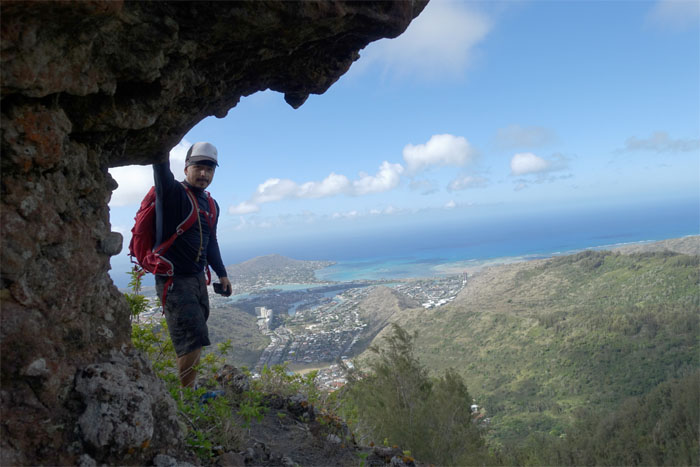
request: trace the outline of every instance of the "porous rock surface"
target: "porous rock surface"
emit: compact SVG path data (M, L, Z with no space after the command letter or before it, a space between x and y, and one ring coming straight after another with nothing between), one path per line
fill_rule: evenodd
M0 465L71 464L146 464L168 458L187 462L173 405L147 363L131 347L128 311L125 301L108 276L109 258L121 250L121 236L110 229L108 202L116 184L107 171L108 167L159 162L190 128L209 115L224 116L242 97L267 88L282 92L290 106L299 107L311 93L324 93L358 57L358 51L373 40L400 35L426 4L424 0L284 2L167 2L89 1L35 2L3 0L1 7L1 196L0 200L1 246L1 378Z

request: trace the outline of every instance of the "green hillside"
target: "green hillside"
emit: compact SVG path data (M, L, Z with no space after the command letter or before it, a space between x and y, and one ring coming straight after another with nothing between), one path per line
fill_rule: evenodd
M437 373L452 366L464 377L470 392L491 419L491 436L498 441L517 441L536 431L560 435L572 424L574 410L584 408L596 412L616 409L625 398L646 394L660 383L685 374L698 367L700 361L698 353L700 297L698 257L665 252L628 254L588 251L580 254L541 261L507 265L489 269L470 279L467 286L450 306L427 310L417 309L399 312L395 321L410 332L417 330L416 352L421 361Z

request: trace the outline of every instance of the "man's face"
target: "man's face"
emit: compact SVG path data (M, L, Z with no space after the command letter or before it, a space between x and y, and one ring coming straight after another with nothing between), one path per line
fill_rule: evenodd
M213 167L206 165L193 164L185 168L186 181L192 186L203 189L207 188L211 183L213 179L215 171L215 167Z

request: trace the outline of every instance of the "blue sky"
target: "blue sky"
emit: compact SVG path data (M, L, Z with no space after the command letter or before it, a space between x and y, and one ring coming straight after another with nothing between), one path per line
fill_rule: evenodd
M466 2L433 0L401 37L369 44L361 53L361 59L322 96L312 95L297 111L286 105L281 94L267 91L244 98L224 119L209 117L194 127L171 153L174 174L181 176L186 148L195 141L210 141L218 147L220 163L210 190L222 208L218 235L225 250L234 252L225 264L245 260L245 248L257 244L256 251L288 239L370 232L479 216L489 217L571 210L700 198L700 1L472 1ZM120 185L110 201L112 229L124 233L126 248L137 205L152 183L151 167L131 166L109 170ZM124 261L124 252L112 262L116 270Z

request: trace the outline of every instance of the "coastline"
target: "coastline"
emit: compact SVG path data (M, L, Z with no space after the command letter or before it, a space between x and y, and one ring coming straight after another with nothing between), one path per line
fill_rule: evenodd
M369 258L363 260L349 261L339 261L328 269L335 269L336 273L327 271L322 275L324 279L346 282L353 280L400 279L414 279L444 276L463 273L475 274L486 268L530 261L547 259L560 256L567 256L589 250L598 251L616 251L624 253L631 253L648 250L655 251L666 249L675 250L671 245L686 243L696 246L683 248L694 250L692 254L700 254L700 235L688 235L682 237L659 240L645 240L629 242L623 242L545 253L475 259L449 260L437 264L432 260L421 261L413 259L409 261L405 259L380 261ZM415 276L407 276L407 264L411 265L417 271ZM361 268L355 266L370 263L375 267ZM392 268L397 271L397 275L392 277ZM379 272L382 276L376 277Z
M432 278L464 273L475 274L486 268L574 254L588 250L602 251L607 250L629 253L644 251L659 251L664 248L673 250L673 245L690 243L694 246L680 248L691 251L678 251L688 254L700 254L700 234L696 234L659 240L645 240L607 244L546 253L540 253L482 258L460 259L439 259L406 257L397 258L367 258L347 261L339 260L329 267L314 271L319 283L274 285L270 287L286 290L294 290L326 286L333 283L343 283L367 280L406 280ZM147 296L155 294L155 287L146 280L141 293ZM121 287L120 292L128 292L129 288ZM153 280L148 274L147 279Z

